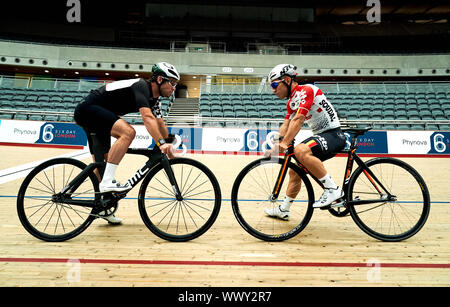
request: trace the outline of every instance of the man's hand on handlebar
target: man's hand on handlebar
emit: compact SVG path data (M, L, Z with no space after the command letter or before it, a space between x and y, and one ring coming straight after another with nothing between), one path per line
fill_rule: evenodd
M159 148L161 151L162 152L167 155L170 159L175 158L173 145L169 143L164 143L166 144L162 144Z
M280 154L278 153L285 153L289 145L287 145L283 142L275 142L273 148L270 150L264 152L264 156L266 157L277 156Z

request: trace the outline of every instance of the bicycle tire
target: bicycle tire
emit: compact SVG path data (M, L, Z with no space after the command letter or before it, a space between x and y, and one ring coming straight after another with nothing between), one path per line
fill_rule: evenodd
M144 223L151 232L163 239L176 242L184 242L197 238L207 231L214 223L219 213L221 205L221 192L219 184L215 176L209 168L200 162L187 158L177 158L169 160L184 200L182 201L177 201L174 193L161 163L154 166L149 173L143 180L138 196L139 212ZM202 190L199 193L193 190L198 188ZM171 223L175 215L174 224ZM160 190L161 186L165 190ZM146 203L151 203L147 207ZM151 182L155 183L149 186ZM145 198L148 193L149 197Z
M385 202L380 205L379 203L370 205L349 205L350 214L359 228L372 237L382 241L395 242L401 241L409 238L416 234L424 225L428 217L430 209L430 199L428 189L423 179L417 171L410 165L400 160L388 157L370 159L366 164L387 189L392 189L390 193L397 196L396 202ZM348 193L348 199L352 200L357 196L365 195L360 191L355 191L355 185L358 184L358 189L364 185L366 185L364 177L359 175L364 174L363 170L360 166L350 178ZM411 221L414 217L415 224L403 230L403 220L400 216L403 212L406 216L405 220ZM394 191L392 184L399 185L403 185L405 193L402 192L402 186L397 187ZM383 170L392 172L388 175L379 173ZM383 223L389 215L393 218L387 223ZM385 208L390 209L383 212ZM413 204L417 204L415 208Z
M88 227L96 217L91 215L92 208L71 206L71 205L54 202L51 196L59 191L86 167L86 163L70 158L57 158L46 161L34 168L26 177L22 183L19 190L17 200L17 212L22 225L30 234L39 239L50 242L59 242L68 240L78 235L88 228ZM98 179L92 171L88 178L91 180L83 182L77 190L86 193L74 193L75 197L97 197L95 192L98 192ZM45 227L40 225L41 221L46 221ZM62 175L62 183L55 181L61 177ZM53 234L48 232L53 228Z
M283 191L276 202L268 200L273 191L279 171L283 165L285 160L277 158L262 158L252 162L242 169L236 178L233 185L231 199L233 212L239 224L251 235L259 239L270 242L287 240L295 236L303 230L309 222L313 213L314 191L309 179L304 171L303 171L296 165L290 162L287 167L295 171L302 180L302 187L299 194L291 208L289 221L285 221L267 216L264 210L269 206L273 207L278 206L283 199L284 190L287 185L289 170L284 180L284 184L280 191ZM251 180L252 173L259 174L264 177L260 182L256 181L255 184L245 182ZM254 190L246 192L245 191L247 185ZM270 176L267 174L271 172Z

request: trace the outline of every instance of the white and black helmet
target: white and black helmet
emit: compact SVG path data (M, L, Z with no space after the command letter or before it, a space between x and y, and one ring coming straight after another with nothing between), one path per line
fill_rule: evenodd
M165 62L160 62L155 64L152 68L152 77L154 80L157 76L161 76L167 78L173 78L177 80L180 80L180 76L176 69L172 64Z
M297 76L297 70L296 72L297 67L293 65L289 64L279 64L274 67L271 71L268 76L268 81L270 82L274 82L272 81L277 80L284 76L288 76L294 78Z

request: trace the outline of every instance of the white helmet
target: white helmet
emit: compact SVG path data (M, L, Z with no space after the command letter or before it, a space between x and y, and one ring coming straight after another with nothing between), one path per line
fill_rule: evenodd
M160 62L155 64L152 68L152 78L156 78L158 76L162 76L166 78L173 78L177 80L181 80L179 74L176 69L173 65L166 62Z
M275 80L279 79L283 76L289 76L294 78L298 75L296 71L297 67L293 65L289 64L279 64L274 67L269 74L268 77L269 82L273 82Z

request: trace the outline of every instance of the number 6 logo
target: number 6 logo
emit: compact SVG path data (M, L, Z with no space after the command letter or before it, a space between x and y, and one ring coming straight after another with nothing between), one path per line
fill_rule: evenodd
M437 152L441 153L445 151L446 149L446 145L444 141L444 135L440 134L436 134L433 138L434 142L434 147Z
M43 127L43 141L47 143L52 141L54 137L52 131L54 127L52 124L48 124Z

